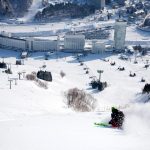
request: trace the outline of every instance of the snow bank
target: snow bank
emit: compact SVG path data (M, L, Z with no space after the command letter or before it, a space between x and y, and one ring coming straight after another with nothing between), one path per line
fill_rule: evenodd
M0 88L1 99L0 100L0 150L47 150L51 149L56 150L84 150L110 150L149 150L150 145L149 141L150 137L150 103L133 103L133 99L145 99L144 95L135 95L141 92L145 83L140 82L141 77L144 77L148 81L150 80L149 69L145 70L143 67L145 60L150 58L145 56L143 57L143 62L141 58L137 58L138 64L133 64L134 58L131 59L131 62L118 59L118 56L110 54L104 55L88 55L84 60L84 66L79 65L76 60L74 55L63 53L57 53L61 57L59 57L54 53L47 62L44 59L44 53L34 53L26 60L24 65L18 66L14 65L16 60L19 56L19 52L5 51L0 48L0 59L5 58L5 61L12 64L13 75L19 76L16 73L26 70L27 74L33 71L38 71L43 64L47 65L47 70L52 72L53 78L53 82L49 84L49 89L45 90L35 85L35 82L26 81L25 79L19 80L17 86L12 83L12 90L9 90L8 75L4 74L1 69L0 75L1 79ZM64 104L64 92L75 87L82 89L94 96L98 101L97 112L83 113L75 113ZM122 108L122 109L126 116L124 126L124 130L120 130L116 129L95 127L93 122L108 122L110 119L111 112L110 110L111 106L129 106L129 107ZM97 70L100 69L104 70L102 77L102 81L106 81L110 84L104 91L100 92L89 87L89 76L94 75L98 77ZM112 67L109 62L103 62L104 57L105 58L116 62L117 66ZM133 70L137 75L135 78L129 78L129 70ZM125 72L120 72L116 69L120 65L126 68ZM85 74L84 68L85 66L90 68L90 75ZM65 71L66 75L63 79L60 75L61 70Z

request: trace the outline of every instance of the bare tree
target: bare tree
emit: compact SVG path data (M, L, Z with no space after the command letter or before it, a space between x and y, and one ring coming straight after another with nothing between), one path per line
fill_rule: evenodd
M86 93L82 90L76 89L78 88L75 88L68 90L66 94L65 92L65 95L67 100L66 104L67 102L68 107L72 107L75 111L87 112L92 111L96 108L96 104L97 100L91 96L92 95Z
M32 74L27 74L26 77L27 80L35 80L36 79L36 75L31 73Z

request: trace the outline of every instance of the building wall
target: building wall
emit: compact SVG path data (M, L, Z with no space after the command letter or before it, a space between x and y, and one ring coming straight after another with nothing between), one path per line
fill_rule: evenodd
M24 50L31 51L46 51L50 50L54 51L59 49L58 42L58 40L34 40L33 38L23 39L16 38L3 36L0 36L0 46L4 47L8 49L19 50L21 50L26 51Z
M103 53L105 50L105 43L94 41L92 43L92 53Z
M33 49L31 50L36 51L46 51L50 50L55 51L58 49L58 43L55 39L55 41L33 41Z
M105 7L105 0L90 0L90 4L93 5L98 9Z
M16 48L16 50L21 49L21 50L25 50L26 48L26 43L25 45L26 41L25 40L12 38L6 37L1 36L0 39L0 45L12 48Z
M80 50L84 50L85 42L85 36L83 35L66 35L64 41L64 49L67 50L72 50L72 51L76 50L76 51Z
M122 20L116 20L115 26L114 41L114 45L115 49L120 50L124 49L125 45L126 30L127 22Z

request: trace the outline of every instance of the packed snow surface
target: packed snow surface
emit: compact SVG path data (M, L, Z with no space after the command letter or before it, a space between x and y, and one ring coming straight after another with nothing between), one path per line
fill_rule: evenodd
M10 64L14 75L8 75L3 73L4 69L0 69L0 96L0 150L71 150L128 150L150 150L150 103L142 103L147 101L149 94L142 95L142 90L145 84L140 81L143 76L147 83L150 83L150 68L146 69L144 67L147 60L150 60L150 55L148 54L145 56L137 58L138 64L134 64L134 56L131 56L129 61L121 60L117 54L108 53L100 54L90 54L87 56L80 59L84 61L84 66L81 66L76 59L76 55L69 53L55 53L50 56L49 60L44 60L45 53L33 53L28 58L24 60L24 65L18 66L15 65L16 59L20 58L20 53L12 51L0 49L0 60L2 63L3 57L6 63ZM114 20L103 22L92 20L92 16L83 19L67 20L60 22L35 24L14 24L0 23L0 31L12 32L13 36L24 37L30 37L28 36L50 39L55 35L59 34L63 36L66 31L88 29L108 26L109 25L114 26ZM98 101L96 109L94 112L82 113L77 112L67 107L66 102L65 93L68 89L76 87L82 89L93 96ZM45 70L52 72L53 82L48 83L48 89L41 88L33 81L27 81L21 74L21 80L17 80L17 86L13 80L12 84L12 90L9 89L9 79L18 77L18 72L26 72L26 74L40 70L44 64L46 66ZM125 122L122 130L116 129L95 127L93 122L107 122L110 118L112 106L119 107L125 114ZM126 41L135 44L139 44L139 42L146 42L148 46L150 41L150 37L149 33L137 30L135 26L128 26L127 29ZM92 89L89 85L91 81L90 77L93 76L99 77L97 71L98 70L103 70L101 81L107 81L108 86L104 91L100 92ZM129 77L129 72L136 73L136 77L133 78ZM60 75L61 70L67 74L63 79ZM32 5L33 11L38 9L40 5ZM108 40L113 41L113 30L111 30L111 35ZM89 74L85 74L85 67L89 67ZM125 67L125 71L120 71L116 68L121 67ZM111 66L110 63L116 61L116 66ZM102 61L104 59L109 60L109 62ZM30 18L31 16L26 16Z
M141 77L145 77L146 81L150 81L150 71L148 67L147 71L144 67L146 60L150 58L149 55L137 58L138 64L133 63L135 57L131 57L131 61L120 60L117 54L108 53L102 54L89 54L88 56L81 58L84 62L84 67L80 65L76 59L76 55L63 53L55 53L51 55L49 60L44 60L44 53L34 53L28 58L24 60L24 65L18 66L15 65L16 57L17 59L21 53L1 49L0 52L1 62L4 56L4 61L10 64L14 75L6 75L1 68L0 73L1 80L0 89L0 93L1 97L0 102L0 150L43 150L47 150L51 149L56 150L78 150L97 150L101 149L105 150L109 149L116 150L149 150L150 144L149 142L150 138L150 108L150 103L138 103L136 99L145 99L146 95L141 95L142 89L145 83L140 82ZM75 87L85 90L98 100L97 108L94 112L84 113L75 112L66 106L64 93L69 89ZM39 87L32 81L27 81L22 75L20 80L17 81L17 86L13 80L11 91L9 88L9 84L8 79L18 77L18 72L26 71L26 74L34 71L38 71L43 65L47 65L45 70L52 72L53 82L48 83L48 89L43 89ZM110 110L111 106L120 107L124 112L126 117L123 129L116 129L95 127L93 122L104 122L109 121L111 112ZM96 90L92 90L88 83L92 80L88 78L95 75L98 79L97 69L105 70L102 76L102 81L108 81L108 86L104 91L100 92ZM133 78L129 77L129 73L131 70L137 74L137 76ZM125 71L121 72L117 70L118 66L125 66ZM85 66L90 68L89 75L85 74L84 68ZM61 78L60 73L62 69L66 74L65 78ZM114 61L116 62L116 66L111 66L109 62ZM107 62L103 61L103 59L108 59L111 61Z

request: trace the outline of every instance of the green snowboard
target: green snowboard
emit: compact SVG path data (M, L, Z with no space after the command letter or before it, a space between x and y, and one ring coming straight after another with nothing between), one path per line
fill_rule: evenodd
M110 128L112 127L110 124L106 123L95 123L93 124L97 126Z

